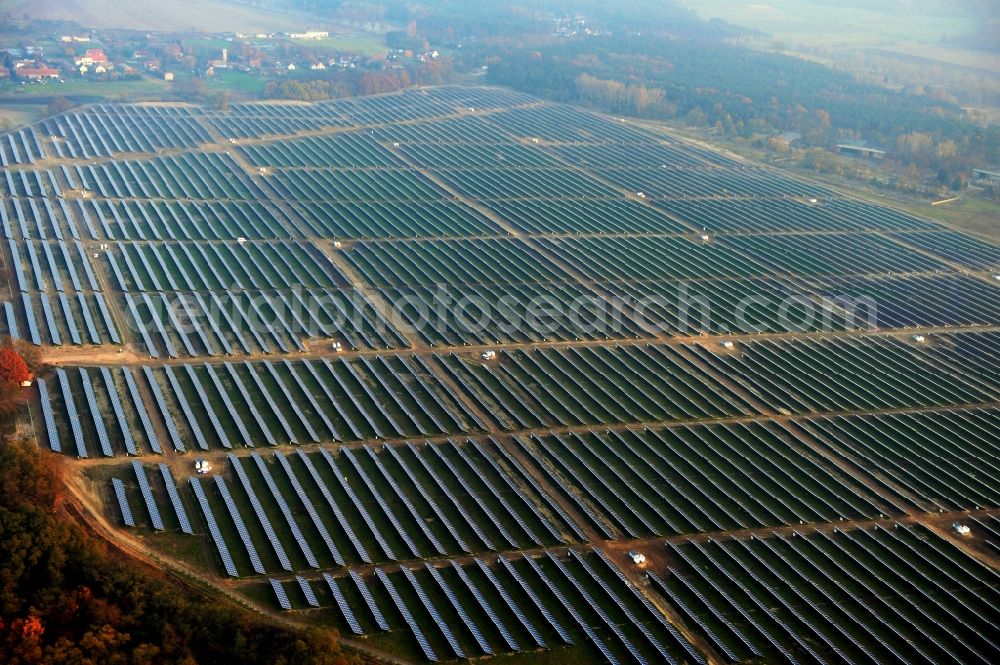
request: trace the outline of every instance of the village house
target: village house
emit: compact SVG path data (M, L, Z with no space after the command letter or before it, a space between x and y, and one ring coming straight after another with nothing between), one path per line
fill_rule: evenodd
M102 49L88 49L84 55L75 57L74 60L74 64L78 66L85 66L89 67L98 64L108 65L109 59Z
M15 73L18 78L27 80L36 81L47 79L55 79L59 78L59 70L43 65L29 67L25 66L16 69Z

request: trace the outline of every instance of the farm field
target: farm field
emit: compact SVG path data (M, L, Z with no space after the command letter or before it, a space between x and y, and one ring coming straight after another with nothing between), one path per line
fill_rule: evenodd
M90 105L0 135L0 220L3 226L0 334L36 344L48 363L32 389L31 411L38 445L64 458L70 490L92 513L95 529L123 548L282 620L337 627L350 650L416 662L790 663L993 663L1000 657L1000 248L994 241L623 122L502 89L453 86L311 104L233 104L226 113L184 105Z
M21 102L35 98L44 101L54 96L72 96L92 99L96 96L119 100L156 97L169 91L170 84L150 76L143 76L136 80L108 82L92 82L79 79L67 79L45 83L35 83L28 85L5 84L2 94L13 95Z

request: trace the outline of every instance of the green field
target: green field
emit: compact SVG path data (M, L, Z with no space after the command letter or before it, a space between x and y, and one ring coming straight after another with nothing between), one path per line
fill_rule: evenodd
M117 101L133 101L147 99L161 98L170 92L170 84L160 79L144 76L140 79L132 81L97 82L76 78L69 78L62 82L33 83L22 85L13 83L0 85L0 96L12 95L16 96L45 98L54 96L98 98Z
M71 98L125 102L156 101L171 97L174 89L173 83L149 76L134 81L95 82L72 77L62 82L35 83L22 85L13 83L0 85L0 97L44 99L59 96ZM240 97L259 97L270 77L232 70L219 70L214 76L204 79L207 91L229 91ZM40 117L38 109L44 112L44 105L13 104L4 108L0 115L10 117L13 127L30 123ZM295 78L308 79L313 72L304 71L291 73ZM176 74L175 82L190 78L190 74Z
M329 38L316 40L309 39L291 40L295 44L302 46L325 50L331 50L368 55L376 55L387 51L383 40L375 35L334 35Z
M233 42L224 39L209 37L193 38L183 40L183 44L187 47L198 49L214 49L219 50L233 47Z

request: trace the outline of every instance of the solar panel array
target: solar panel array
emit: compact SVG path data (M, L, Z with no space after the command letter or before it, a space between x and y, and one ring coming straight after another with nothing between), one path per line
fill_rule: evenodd
M463 583L501 634L509 649L513 651L520 651L520 646L489 602L461 566L454 561L450 561L451 565ZM547 644L528 619L509 593L497 579L493 573L481 560L477 559L476 563L489 580L491 584L514 615L528 631L539 647L545 648Z
M200 507L208 529L226 573L229 577L240 577L229 550L216 521L206 494L198 478L190 477L189 482Z
M369 609L380 630L385 631L391 630L389 625L379 607L375 602L367 585L362 577L355 570L350 570L349 574Z
M368 563L372 562L365 547L359 540L344 513L314 466L310 458L301 451L297 451L297 455L320 491L327 505L334 515L337 522L356 550L361 561Z
M583 631L589 640L594 644L609 663L615 664L619 661L596 632L594 628L585 620L573 604L568 601L560 589L556 586L531 557L525 555L526 560L547 589L559 602Z
M255 454L251 456L280 510L286 522L308 565L314 568L320 568L319 564L293 516L290 508L270 473L267 466L259 455Z
M161 516L151 489L151 487L144 468L141 463L137 461L133 461L132 466L135 474L136 480L146 506L153 528L160 531L165 529Z
M75 442L78 457L83 458L88 457L80 417L78 412L67 372L61 368L57 368L56 373L61 387L63 403L72 434L73 439Z
M214 477L217 489L231 518L239 536L245 548L253 570L259 574L264 574L265 570L245 524L223 478L219 476Z
M133 405L139 416L147 442L154 453L162 453L158 436L151 420L140 393L132 371L128 368L123 368L123 373Z
M357 635L363 634L363 630L354 614L354 612L346 600L338 583L330 574L324 572L323 576L340 611L352 632Z
M269 582L274 592L278 603L281 609L288 610L292 609L292 606L283 586L280 581L270 577Z
M183 503L181 499L171 471L166 464L160 463L158 466L170 501L182 532L189 535L195 535Z
M509 560L502 556L497 559L515 581L525 595L532 603L558 635L565 644L574 644L573 639L567 631L552 614L534 590L520 574ZM535 628L529 626L519 613L515 612L538 644L544 646L543 641ZM481 569L486 565L477 562Z
M165 425L171 442L175 450L179 452L186 452L186 447L178 430L168 405L158 382L149 366L143 366L143 372L151 392L159 410L159 413Z
M117 478L112 478L112 485L118 504L123 523L128 527L135 527L135 522L126 495L124 482Z
M88 408L93 420L98 439L99 444L104 455L110 457L114 455L111 446L109 437L99 405L88 373L86 369L80 368L79 372Z
M135 486L113 481L118 513L154 547L189 553L202 540L238 593L269 585L293 620L328 620L355 635L403 631L383 639L402 656L449 659L576 645L573 658L611 662L994 662L998 657L996 575L966 555L996 556L998 424L997 243L699 147L656 130L497 89L443 87L310 105L234 104L227 113L173 106L93 105L1 137L0 203L12 290L0 321L0 334L58 350L54 380L45 368L32 412L53 452L134 456ZM952 521L972 529L959 550L939 536ZM126 494L142 496L150 521L134 520ZM623 554L635 547L649 557L644 570ZM163 482L146 477L153 453ZM263 445L297 448L267 456Z
M38 378L35 380L39 394L40 405L42 412L50 449L54 452L59 453L62 449L62 445L56 425L48 390L47 384L43 378Z
M382 569L376 569L376 575L385 588L399 612L408 626L427 660L436 663L439 659L428 641L419 625L414 618L410 609L399 594L394 584ZM464 654L457 657L464 657Z
M100 369L107 395L115 415L119 430L123 438L124 445L128 454L133 455L138 455L138 453L129 423L124 411L111 371L105 367L101 367Z
M296 580L309 607L319 607L320 605L315 593L308 580L301 576L296 576Z

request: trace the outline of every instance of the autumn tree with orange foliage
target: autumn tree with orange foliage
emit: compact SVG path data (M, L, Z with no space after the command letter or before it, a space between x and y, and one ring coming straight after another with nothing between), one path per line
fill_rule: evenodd
M32 375L38 375L42 367L43 361L40 348L23 339L15 339L7 338L4 342L2 346L11 348L23 359Z
M23 382L31 379L31 372L23 357L11 345L0 349L0 383L12 383L18 386Z
M13 429L17 412L23 396L22 382L31 378L32 372L25 360L9 340L0 349L0 435L8 433Z

